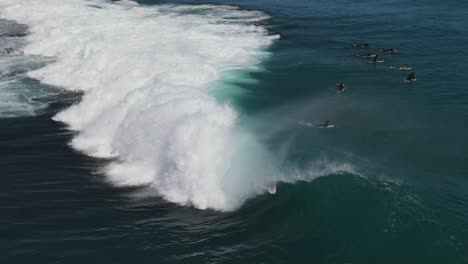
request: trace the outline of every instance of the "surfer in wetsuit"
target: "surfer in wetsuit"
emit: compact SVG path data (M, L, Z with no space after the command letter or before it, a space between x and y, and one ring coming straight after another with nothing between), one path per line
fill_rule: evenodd
M329 125L329 120L326 120L324 123L319 125L320 127L327 128Z
M370 44L368 43L359 44L357 43L353 43L352 46L354 47L369 48L370 48Z
M377 63L378 55L376 55L373 59L373 63Z
M409 81L414 82L416 80L415 75L414 73L411 73L407 78L406 80Z
M411 66L410 68L407 64L403 64L400 68L402 70L411 70Z
M368 53L366 54L356 54L357 57L364 57L371 58L376 56L376 54Z
M384 49L380 51L382 52L387 53L395 53L398 51L396 49L392 48L388 49Z
M344 91L346 88L344 84L342 83L341 83L337 86L338 92L344 92Z

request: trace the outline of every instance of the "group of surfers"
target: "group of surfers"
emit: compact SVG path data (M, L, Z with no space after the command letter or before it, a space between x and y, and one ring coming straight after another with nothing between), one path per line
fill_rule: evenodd
M356 54L357 57L372 58L372 60L368 62L376 64L384 62L383 60L379 60L379 58L378 54L377 54L369 52L365 54ZM413 69L412 68L406 64L404 64L399 67L391 66L390 65L389 69L396 69L404 71L408 71ZM368 43L366 42L361 44L355 43L351 45L356 48L361 48L368 49L372 46ZM411 72L406 78L406 82L413 83L417 80L416 79L414 72ZM380 52L385 53L394 54L398 52L398 50L394 48L391 48L387 49L381 49ZM337 85L337 89L339 93L345 92L346 88L347 87L343 84L345 83L341 83Z
M379 60L379 56L376 54L369 52L365 54L357 54L356 57L372 58L372 61L368 61L375 64L378 63L384 62L383 60ZM390 65L389 69L396 69L404 71L408 71L413 69L412 68L406 64L404 64L399 67L391 66ZM371 48L371 46L368 42L360 44L356 43L351 44L355 48L362 48L367 49ZM414 72L411 72L406 78L405 82L413 83L417 80L416 79ZM391 48L387 49L381 49L380 52L385 53L394 54L398 52L398 50L394 48ZM345 84L341 82L337 85L337 89L339 93L345 92L346 88ZM335 127L330 125L330 122L331 121L327 120L323 123L321 123L316 126L323 128L333 127Z

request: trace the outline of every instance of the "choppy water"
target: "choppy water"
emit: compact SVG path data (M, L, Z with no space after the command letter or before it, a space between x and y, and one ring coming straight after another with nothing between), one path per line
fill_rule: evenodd
M465 69L468 65L466 2L443 3L427 0L416 3L404 0L376 2L332 1L162 1L120 2L69 0L21 1L0 0L0 10L0 138L0 245L2 262L15 263L297 263L468 263L468 154L468 96ZM387 68L409 63L418 78L414 85L403 82L408 73ZM385 62L375 65L354 55L376 51ZM337 127L323 130L312 125L329 119ZM373 49L352 48L354 42L370 42ZM348 88L344 94L336 94L336 84L343 81ZM395 55L379 53L379 48L398 48ZM266 191L276 184L274 196Z

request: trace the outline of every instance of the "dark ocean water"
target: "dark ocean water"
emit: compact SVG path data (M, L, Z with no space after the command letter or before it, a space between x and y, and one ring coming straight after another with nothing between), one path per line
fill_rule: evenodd
M229 101L240 114L240 125L254 133L267 148L283 157L284 167L306 170L331 164L347 164L354 169L333 170L320 178L278 183L276 195L258 194L249 199L238 209L226 212L210 209L202 210L169 202L157 195L146 196L140 187L117 187L107 181L102 169L110 160L90 157L72 149L68 144L78 132L69 131L64 124L51 120L58 112L80 101L81 95L43 84L26 76L26 72L52 62L48 59L24 56L20 51L27 42L23 36L28 30L12 22L0 21L0 48L15 47L18 53L2 55L0 62L2 68L0 94L0 263L396 263L468 263L468 94L466 70L468 66L468 28L467 3L462 1L441 2L432 0L338 1L284 1L266 0L196 1L140 1L141 5L161 5L172 3L168 10L184 4L196 5L205 4L238 6L241 10L260 10L271 17L256 23L266 28L271 35L281 35L267 48L271 55L261 63L262 71L245 71L218 83L220 87L210 93L220 102ZM353 55L392 47L399 50L395 55L379 54L385 62L375 65ZM409 63L417 77L415 85L403 82L408 73L387 68ZM321 122L331 120L336 129L320 129L302 124ZM351 47L354 42L369 42L373 47L369 50ZM336 83L344 82L348 88L344 94L336 94ZM213 15L210 10L201 10L200 17ZM178 12L182 17L197 11Z

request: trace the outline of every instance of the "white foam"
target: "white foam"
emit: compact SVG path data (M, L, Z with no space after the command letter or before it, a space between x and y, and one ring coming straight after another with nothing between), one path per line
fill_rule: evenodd
M269 36L265 28L249 23L269 18L259 11L242 11L235 7L207 5L199 6L140 6L130 1L110 2L102 0L91 1L75 0L1 0L1 17L20 21L30 26L29 44L25 49L26 54L55 57L57 61L28 74L45 83L85 92L81 102L59 113L54 119L68 124L70 128L81 132L71 143L74 148L96 157L112 157L116 159L105 170L110 182L121 186L146 185L167 200L200 208L212 208L220 210L232 210L254 195L265 191L275 181L282 178L273 157L253 136L237 126L238 112L228 104L220 104L209 93L212 84L217 82L224 71L236 69L254 69L267 54L265 50L277 36Z
M41 85L30 79L25 78L25 73L33 69L40 67L46 63L46 59L40 58L21 56L14 56L9 55L5 56L0 56L0 118L11 118L25 116L33 116L35 115L48 106L48 102L40 99L57 94L57 90Z
M46 59L42 58L27 56L23 56L22 49L25 45L25 40L21 37L27 33L27 26L18 24L13 21L0 19L0 118L11 118L23 116L32 116L38 113L43 109L47 107L48 103L42 100L35 100L44 96L51 95L55 92L30 80L25 79L25 73L29 71L45 65Z
M239 176L236 167L256 167L254 160L262 156L262 149L257 146L256 155L252 154L249 161L239 161L239 145L255 145L255 139L244 140L247 136L236 128L237 113L230 105L219 103L208 94L212 82L217 81L224 70L243 69L257 65L265 53L262 49L268 46L276 36L268 36L266 29L260 26L255 26L242 20L258 21L268 18L263 13L255 11L242 11L236 8L224 6L172 6L142 7L131 1L112 3L107 1L57 0L7 0L0 3L3 9L1 16L26 23L30 26L29 44L25 49L26 54L55 57L57 61L28 75L48 84L86 92L81 102L58 114L54 119L68 124L71 129L81 132L73 140L71 146L95 157L116 157L118 161L111 163L106 169L110 181L119 185L148 185L168 200L182 204L191 204L199 208L232 209L238 206L252 194L252 188L245 185L245 176ZM244 172L251 177L256 177L252 173Z

